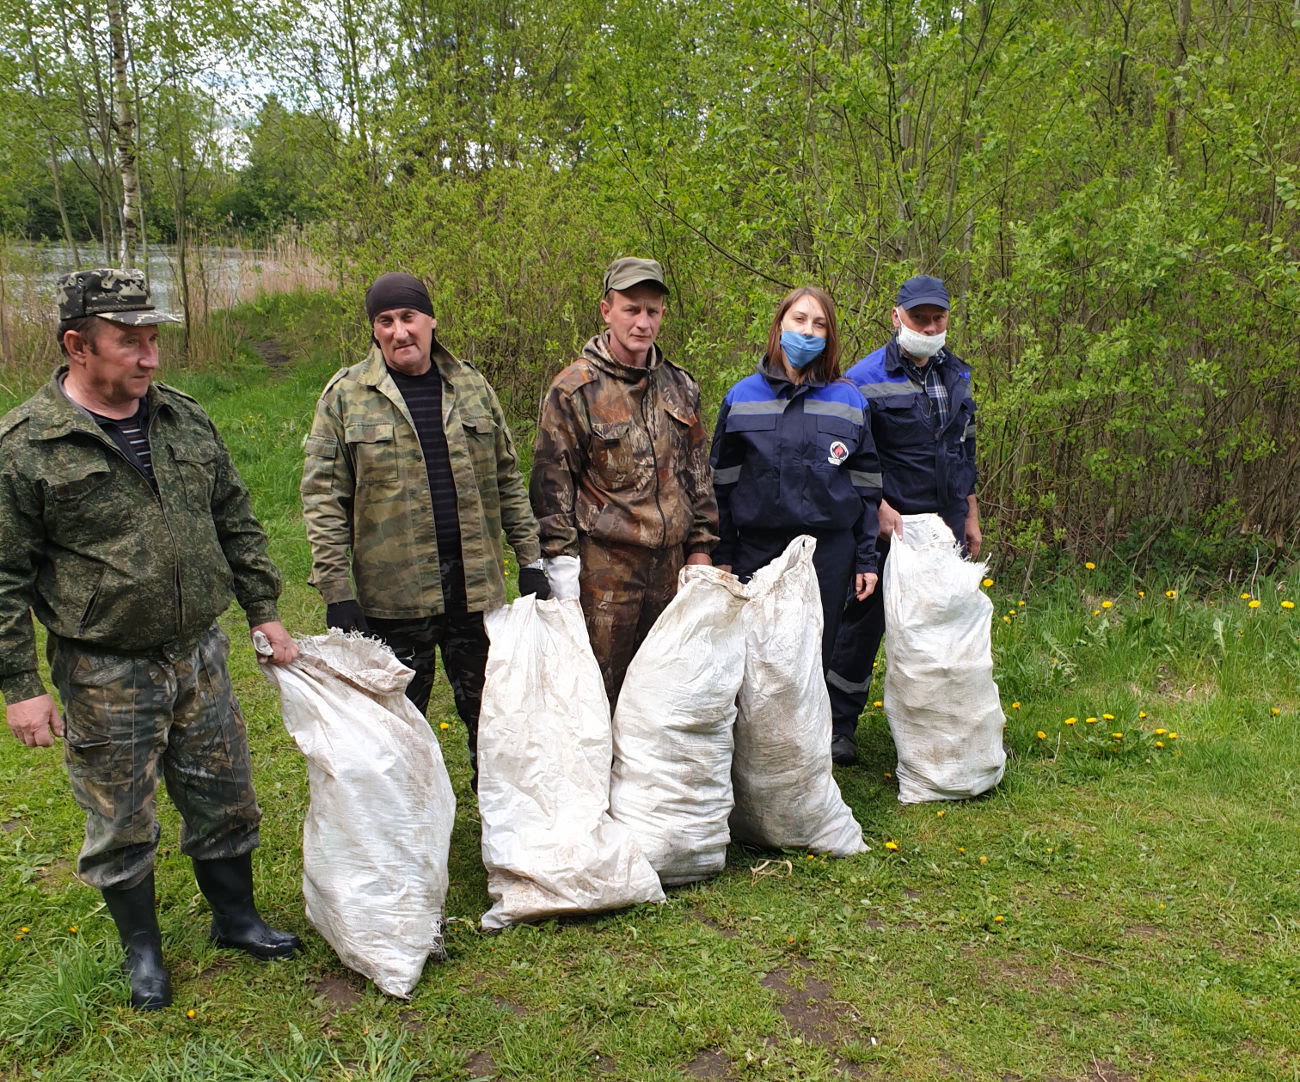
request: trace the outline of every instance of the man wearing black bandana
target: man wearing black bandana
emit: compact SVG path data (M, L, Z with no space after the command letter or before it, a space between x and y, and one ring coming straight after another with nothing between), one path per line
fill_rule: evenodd
M482 613L506 602L501 537L503 529L518 561L520 593L549 597L548 581L541 565L538 532L503 411L489 383L473 366L456 358L437 341L432 303L424 283L407 273L387 273L374 280L365 297L374 343L367 359L334 375L320 397L309 437L301 489L306 527L313 554L312 582L326 602L328 626L379 635L415 673L406 694L423 713L428 709L438 649L475 761L478 719L488 646Z

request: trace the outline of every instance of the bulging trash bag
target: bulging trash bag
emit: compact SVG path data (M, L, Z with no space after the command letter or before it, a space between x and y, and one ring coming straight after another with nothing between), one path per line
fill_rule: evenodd
M485 931L559 915L588 913L665 900L659 881L632 835L609 816L611 744L610 716L601 673L590 646L581 607L576 600L544 600L529 595L485 615L490 646L478 733L478 797L482 828L482 854L492 908L480 918Z
M898 754L899 801L909 803L970 798L999 784L1006 764L1002 738L1005 719L992 673L991 638L992 603L979 587L987 565L963 559L953 534L937 515L903 515L902 537L894 537L884 572L885 646L887 665L882 702Z
M746 644L743 682L740 687L732 777L736 804L730 819L734 839L763 847L807 849L843 857L866 851L861 829L835 783L830 755L831 709L822 667L823 620L818 581L813 562L816 541L802 535L791 542L782 555L755 573L747 587L749 599L742 613Z
M307 918L348 967L370 978L383 993L408 999L429 956L444 959L444 902L448 887L448 857L456 803L437 739L426 720L403 694L412 674L381 641L333 630L328 635L297 638L301 655L288 666L264 665L262 670L279 689L283 722L307 760L310 800L303 827L304 895Z
M730 767L737 692L744 673L745 635L740 615L747 593L735 576L707 565L688 565L680 572L678 593L660 616L629 666L614 715L614 755L610 813L633 832L665 887L684 884L714 875L724 869L729 838L728 820L733 804Z

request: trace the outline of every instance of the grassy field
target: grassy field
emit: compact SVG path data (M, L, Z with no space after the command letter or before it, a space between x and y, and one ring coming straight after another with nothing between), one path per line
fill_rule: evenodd
M872 849L847 861L731 849L723 876L670 894L667 905L482 935L477 920L488 904L464 738L441 680L429 713L442 740L459 803L451 859L449 962L428 967L410 1003L388 999L343 967L302 916L300 831L307 798L304 762L280 723L276 696L258 671L238 612L227 614L234 674L248 722L265 825L255 863L263 912L307 941L300 959L267 965L207 945L207 911L177 845L178 816L165 800L157 885L177 1005L150 1015L128 1009L114 930L95 893L71 874L83 827L56 749L34 751L0 738L0 1077L76 1080L754 1079L1083 1080L1300 1078L1300 611L1300 575L1229 583L1168 571L1137 580L1122 566L1055 568L1022 592L1022 573L998 570L993 554L994 651L1014 758L998 790L974 802L904 807L897 802L892 741L880 707L871 707L859 730L862 765L836 773ZM323 631L323 607L306 582L309 560L297 505L300 448L314 400L337 358L265 347L253 332L238 366L165 377L198 395L219 425L254 493L286 580L282 617L293 631Z

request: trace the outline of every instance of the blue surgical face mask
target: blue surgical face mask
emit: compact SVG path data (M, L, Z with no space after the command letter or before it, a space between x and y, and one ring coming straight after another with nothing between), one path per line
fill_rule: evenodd
M825 351L826 338L801 334L795 331L783 330L780 337L780 343L787 361L792 368L801 369L821 355Z

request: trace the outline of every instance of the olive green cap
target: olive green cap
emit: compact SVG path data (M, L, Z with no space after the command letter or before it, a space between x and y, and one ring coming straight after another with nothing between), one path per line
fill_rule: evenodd
M633 257L620 257L611 263L605 274L603 282L603 293L607 293L611 290L625 291L635 285L648 283L657 287L665 294L669 293L662 266L657 261Z

